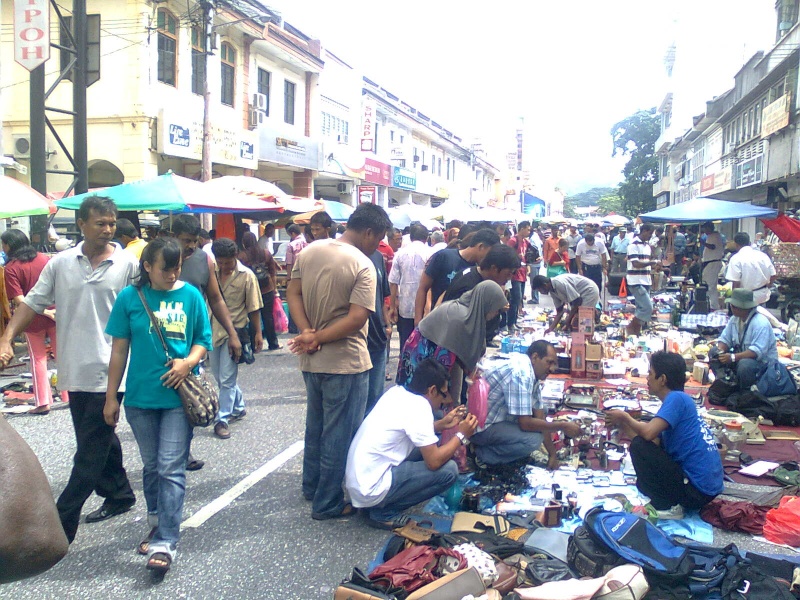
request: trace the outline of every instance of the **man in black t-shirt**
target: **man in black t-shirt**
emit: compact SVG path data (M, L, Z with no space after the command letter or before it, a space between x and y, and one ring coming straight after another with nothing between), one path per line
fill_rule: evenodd
M373 366L369 372L369 388L365 415L369 413L383 394L385 386L385 374L387 357L386 352L387 343L392 330L390 310L385 300L390 296L390 291L384 255L377 250L369 257L375 267L377 278L375 311L370 313L368 324L367 346L371 361Z
M436 252L430 259L421 278L415 302L415 325L419 324L425 313L428 292L431 291L431 306L435 306L439 299L458 274L470 267L482 261L492 247L500 243L500 239L496 232L490 229L481 229L473 234L466 248L461 250L453 249L446 249Z

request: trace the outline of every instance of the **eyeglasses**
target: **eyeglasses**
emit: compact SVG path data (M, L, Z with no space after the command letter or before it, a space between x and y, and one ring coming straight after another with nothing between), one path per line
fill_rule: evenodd
M437 388L436 389L437 393L443 398L447 398L449 391L449 390L442 391L441 389Z

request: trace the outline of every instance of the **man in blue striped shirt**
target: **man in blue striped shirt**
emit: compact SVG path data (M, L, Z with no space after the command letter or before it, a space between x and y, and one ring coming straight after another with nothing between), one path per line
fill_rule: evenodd
M529 457L531 453L543 445L549 456L548 467L554 469L559 466L552 438L552 431L563 431L570 437L580 436L580 427L577 423L562 421L550 422L546 420L541 398L541 383L555 370L557 359L555 348L543 339L532 343L526 354L515 353L484 375L489 386L487 417L483 428L470 439L478 459L488 465L506 464Z

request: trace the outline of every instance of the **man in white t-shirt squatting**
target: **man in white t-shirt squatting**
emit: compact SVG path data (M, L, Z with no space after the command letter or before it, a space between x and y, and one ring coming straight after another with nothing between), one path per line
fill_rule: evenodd
M368 525L383 529L392 529L401 512L442 493L453 485L457 478L458 468L452 458L458 448L466 444L478 426L477 417L466 414L466 407L462 405L435 422L433 411L450 401L447 385L448 377L445 368L433 359L427 359L417 366L407 389L401 386L395 386L386 391L358 429L348 452L345 482L353 507L369 508ZM440 446L437 433L458 425L457 435Z

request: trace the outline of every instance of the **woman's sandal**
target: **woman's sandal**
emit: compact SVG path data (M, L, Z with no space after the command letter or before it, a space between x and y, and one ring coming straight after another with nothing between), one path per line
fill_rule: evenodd
M149 557L146 568L151 571L156 575L164 575L169 571L172 560L168 554L161 552L155 552Z
M150 531L146 537L138 544L137 549L137 553L141 555L147 555L149 550L149 545L157 531L157 527L153 527Z

